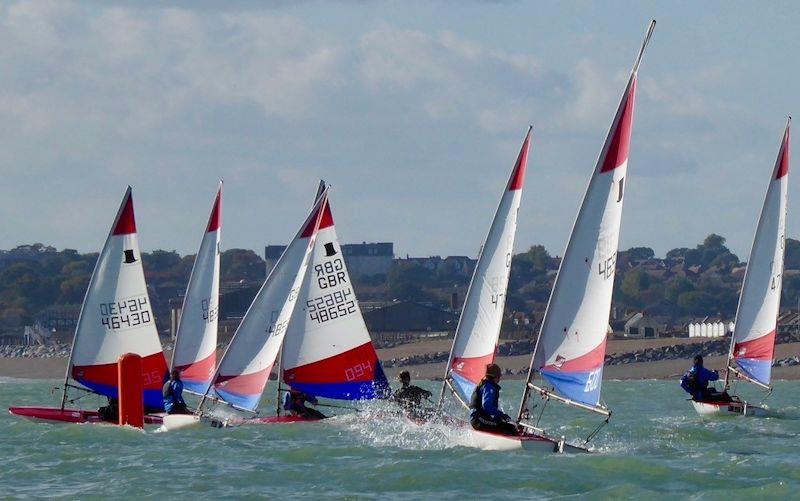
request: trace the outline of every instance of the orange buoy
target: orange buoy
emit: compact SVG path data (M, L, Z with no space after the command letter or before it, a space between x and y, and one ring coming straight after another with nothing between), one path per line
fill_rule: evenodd
M118 384L119 406L119 425L127 425L139 428L144 428L144 405L142 371L142 357L136 354L128 353L119 357L118 362Z

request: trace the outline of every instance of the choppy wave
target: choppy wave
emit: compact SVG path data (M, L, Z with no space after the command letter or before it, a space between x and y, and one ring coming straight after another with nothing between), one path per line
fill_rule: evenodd
M594 455L534 455L524 452L489 452L473 448L466 430L438 423L417 424L400 415L386 402L363 404L360 412L336 411L339 415L320 422L247 426L221 429L199 426L167 433L91 425L57 425L29 422L2 413L3 438L0 442L0 484L3 496L30 497L55 496L190 496L201 499L239 497L321 497L363 499L471 499L485 496L497 499L548 498L582 495L604 498L640 499L648 495L670 498L792 498L800 488L800 464L795 453L800 432L800 382L778 382L769 403L775 417L711 419L696 416L675 381L606 382L605 401L614 411L611 423L593 440ZM578 442L599 423L598 418L550 404L540 422L551 433ZM0 405L57 405L57 395L50 396L50 383L14 380L0 384ZM522 383L504 383L503 401L516 403ZM101 402L80 400L89 409ZM449 408L454 415L466 417L457 407Z

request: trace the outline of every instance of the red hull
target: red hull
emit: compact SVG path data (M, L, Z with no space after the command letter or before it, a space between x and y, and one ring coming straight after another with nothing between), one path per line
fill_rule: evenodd
M115 424L101 420L97 411L79 409L40 407L9 407L9 413L16 416L34 420L39 420L56 422L73 423L108 424ZM155 414L144 415L144 420L145 424L162 424L162 419L161 415Z
M249 425L286 423L319 421L321 419L314 419L291 415L284 416L279 416L257 417L245 419L243 420L242 424Z

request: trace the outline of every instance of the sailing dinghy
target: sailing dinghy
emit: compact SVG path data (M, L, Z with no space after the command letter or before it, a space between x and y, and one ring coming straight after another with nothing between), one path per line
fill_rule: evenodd
M517 418L520 431L520 437L481 434L487 448L506 449L520 448L555 451L588 452L585 445L611 417L611 411L600 403L602 375L614 279L625 182L634 110L635 93L640 62L654 30L655 20L649 26L591 178L566 248L555 282L534 351ZM582 446L570 446L561 438L549 437L539 423L546 405L551 400L597 413L607 418L588 438ZM541 402L532 405L529 401L533 394L541 396ZM544 381L535 385L533 379L538 372ZM540 404L542 408L533 419L532 414Z
M469 409L468 403L475 388L484 376L487 364L494 362L503 316L519 210L531 141L531 128L529 128L516 161L507 182L479 256L468 290L455 335L445 373L437 407L440 412L446 397L450 393L464 408Z
M138 242L131 188L128 187L93 272L80 314L74 337L65 379L60 408L36 407L10 407L10 413L24 418L75 423L102 422L97 412L66 407L76 399L68 398L71 390L97 394L111 398L118 397L117 362L120 356L131 352L141 356L145 408L152 410L163 409L161 389L167 375L167 366L158 335L144 276ZM145 423L160 423L162 414L157 413L145 415Z
M172 368L181 371L181 377L185 388L188 392L204 395L210 384L215 371L219 305L220 244L221 234L221 198L222 184L221 181L193 267L187 287L177 331L172 361Z
M298 304L289 323L281 354L282 381L291 388L318 397L340 400L367 400L387 397L389 386L363 318L346 265L335 227L329 200L326 198L310 262L299 293ZM324 189L324 181L319 188ZM277 409L280 416L280 404Z
M729 351L724 389L727 393L735 379L746 381L765 391L768 397L772 390L770 384L781 292L784 257L788 177L790 162L790 130L791 118L789 118L784 133L765 197L746 270ZM727 414L732 415L763 416L769 415L767 409L741 400L735 394L730 401L692 401L694 409L701 415Z
M220 361L210 385L204 394L194 415L169 415L164 417L164 429L171 430L193 425L205 419L213 426L223 426L230 422L242 423L249 420L235 418L227 421L210 418L210 413L204 408L215 403L219 406L254 416L258 416L258 408L263 392L279 353L311 259L327 196L327 189L319 197L306 219L271 271L242 320Z

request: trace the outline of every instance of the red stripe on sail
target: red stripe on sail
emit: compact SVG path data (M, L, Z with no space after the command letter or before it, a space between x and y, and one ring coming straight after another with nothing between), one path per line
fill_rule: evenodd
M610 171L615 169L627 161L629 153L630 142L634 110L634 106L636 85L636 76L634 75L632 79L631 84L624 98L624 103L620 103L623 110L615 129L612 132L612 138L602 164L601 173Z
M213 232L218 230L220 226L221 210L221 188L217 194L207 228L207 232Z
M741 342L734 345L734 358L739 359L739 358L752 359L764 361L771 361L773 358L776 332L774 330L766 335L756 339Z
M260 395L263 391L273 366L269 367L253 373L239 375L227 376L219 374L214 383L214 388L220 390L238 395Z
M562 358L557 355L555 363L543 367L543 370L548 371L575 372L584 372L593 370L603 365L605 353L605 339L601 344L589 352L572 360L567 360Z
M213 378L216 361L216 349L209 356L204 359L188 364L178 366L175 368L181 371L181 378L185 380L205 382L210 380Z
M118 387L118 374L117 363L106 364L83 366L72 366L71 375L76 381L114 387ZM160 390L167 377L167 365L162 351L154 354L142 357L142 373L144 390Z
M113 235L122 235L136 233L136 228L132 198L132 194L130 191L126 194L126 198L123 203L123 207L118 216L117 220L115 221L114 228L112 232Z
M297 383L334 383L365 382L374 381L379 362L377 355L371 341L360 346L326 359L289 369L284 369L283 380L289 385Z
M524 142L520 151L513 171L508 184L508 191L515 191L523 188L524 181L529 151L531 136L531 131L529 130L525 138Z
M333 219L329 204L326 200L322 209L324 211L319 226L319 230L330 227L334 225ZM308 223L301 233L300 237L305 238L309 237L313 234L317 216L317 211L309 218Z
M451 366L451 370L457 374L476 384L481 381L486 373L486 366L494 361L494 352L487 355L478 357L464 357L462 358L454 357Z
M776 165L776 172L775 179L780 179L788 174L789 170L790 142L790 129L791 117L787 124L783 140L779 158Z

